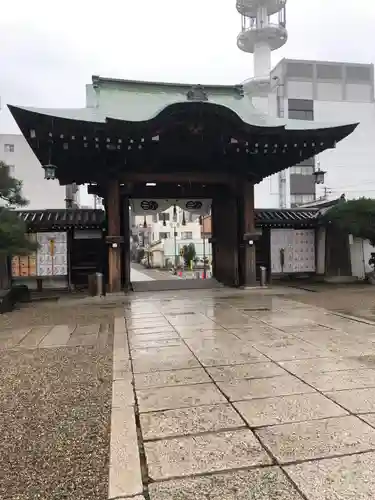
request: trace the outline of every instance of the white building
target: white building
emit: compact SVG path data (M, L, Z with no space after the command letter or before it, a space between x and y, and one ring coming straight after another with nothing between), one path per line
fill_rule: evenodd
M132 232L139 235L140 242L141 246L146 246L160 240L174 240L176 232L176 239L178 242L182 241L188 243L193 241L201 240L201 227L199 223L199 215L195 215L189 212L184 212L181 208L172 206L164 211L153 215L149 215L145 217L137 215L133 218L133 225ZM176 210L175 215L173 210Z
M0 134L0 160L6 163L10 169L9 174L22 182L23 186L23 195L29 202L27 208L33 210L46 209L57 209L66 208L66 198L72 198L74 203L78 203L77 194L73 194L74 189L70 186L67 187L59 185L58 181L47 181L44 177L44 171L25 139L21 134Z
M286 22L286 8L287 0L236 0L236 7L241 16L241 30L237 38L237 44L240 50L253 55L253 77L243 83L245 94L260 111L282 118L309 120L320 122L360 123L357 129L347 138L339 143L335 150L327 150L317 158L313 158L269 178L255 188L255 202L257 207L285 208L311 202L320 197L327 198L330 193L334 198L343 193L349 198L364 196L375 196L375 176L372 172L375 144L374 71L373 65L333 62L284 59L271 71L271 53L286 44L288 37ZM324 185L317 190L313 173L318 168L327 172Z
M352 123L359 122L358 128L348 137L339 143L335 149L325 151L317 158L309 160L265 180L256 188L256 207L277 207L284 208L310 202L317 198L332 196L333 199L345 192L347 198L356 198L362 196L375 197L375 174L373 168L373 160L375 152L375 112L374 89L374 65L368 64L283 59L271 72L272 89L267 99L270 114L291 119L312 120L319 122ZM315 185L312 173L317 167L326 172L324 185Z

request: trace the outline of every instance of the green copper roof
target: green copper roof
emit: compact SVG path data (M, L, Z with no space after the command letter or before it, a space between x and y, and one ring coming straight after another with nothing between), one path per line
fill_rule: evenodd
M225 107L237 115L245 124L258 127L284 128L288 130L309 130L326 129L348 125L348 123L321 123L310 121L295 120L273 117L263 113L254 107L250 99L243 95L242 85L195 85L180 83L150 82L131 80L125 80L92 76L93 83L89 87L96 100L95 106L75 109L22 107L18 108L30 112L64 119L98 123L105 123L107 118L131 122L146 122L152 120L171 105L181 103L190 103L187 96L190 91L197 91L201 93L205 102Z
M103 109L97 108L78 108L74 109L52 108L41 108L10 106L10 110L14 109L18 109L42 115L63 119L97 123L106 123L107 119L112 119L129 122L145 122L154 119L163 111L173 104L183 104L188 105L189 101L181 101L166 104L150 112L150 110L140 109L135 113L126 109L120 110L116 113L112 112L107 112ZM249 102L245 102L242 100L238 102L234 99L230 106L222 102L218 99L209 99L208 103L215 104L226 108L233 112L246 124L257 127L274 128L283 128L287 130L312 130L329 129L351 125L356 126L358 123L331 123L288 119L272 117L268 115L261 113Z

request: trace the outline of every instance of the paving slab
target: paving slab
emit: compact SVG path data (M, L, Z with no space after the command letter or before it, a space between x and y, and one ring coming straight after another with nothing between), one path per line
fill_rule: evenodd
M173 330L164 330L160 332L143 332L139 333L134 331L129 332L129 336L130 342L147 342L148 340L152 341L159 340L169 340L180 339L178 333Z
M114 380L112 386L112 408L122 408L128 406L134 405L134 392L132 382L132 377L131 373L127 373L123 378Z
M167 324L155 325L151 323L150 326L142 327L132 327L128 326L127 329L130 336L134 336L153 335L151 334L157 335L161 337L163 333L166 337L168 334L175 337L176 333L172 326Z
M375 482L375 453L372 452L355 455L310 462L294 465L286 466L285 471L304 494L308 500L371 500L374 498Z
M64 325L55 325L50 331L43 339L40 343L38 347L45 348L52 348L60 346L66 346L68 343L73 331L74 331L74 326Z
M315 390L291 375L286 375L284 376L280 376L261 379L244 379L233 380L229 382L218 382L218 385L221 389L231 401L238 401L278 396L316 392Z
M135 374L135 385L137 389L143 388L158 387L177 385L185 385L205 383L209 383L212 381L203 368L194 368L190 369L186 369L167 371Z
M246 421L250 427L267 426L285 423L341 416L348 415L348 412L324 396L318 393L307 394L284 396L246 401L234 403L234 405Z
M256 469L244 471L230 472L223 474L215 474L207 476L174 480L151 484L149 488L150 500L203 500L303 500L297 491L280 470L275 467L270 467L265 469Z
M353 413L368 413L375 412L375 388L364 388L362 389L355 389L331 392L327 392L326 395L341 405L345 408Z
M318 347L303 341L304 340L293 338L295 339L288 339L267 343L263 342L255 343L254 344L258 350L270 358L275 361L284 361L298 359L303 359L323 357L329 357L333 354L324 349Z
M375 450L375 429L354 416L343 416L345 417L332 418L299 423L285 424L262 428L255 431L263 444L267 447L280 463L286 463L301 460L318 459L341 455Z
M276 364L271 362L266 363L257 363L229 366L209 367L206 369L215 381L229 381L237 379L266 378L286 374L286 372Z
M182 346L184 345L182 340L178 338L174 338L164 339L156 338L153 340L137 340L131 339L130 342L131 350L142 350L146 348L148 349L153 348L169 347L178 346Z
M9 349L17 346L27 335L30 331L32 327L24 327L26 328L22 328L14 330L9 330L4 338L3 335L0 339L0 349Z
M185 437L145 443L145 448L150 479L155 480L186 476L250 466L270 464L271 460L254 435L249 429L240 430Z
M141 412L157 411L164 410L182 408L204 405L210 405L218 403L224 403L227 401L213 383L202 384L154 388L137 390L139 408Z
M157 412L145 413L140 415L143 438L146 440L163 439L162 438L207 432L211 432L236 428L245 427L244 422L230 404L222 404L216 405L203 406Z
M121 408L123 409L112 408L111 423L110 462L109 467L109 498L124 497L142 493L143 489L142 481L136 429L134 411L132 407Z
M351 370L327 373L319 374L307 374L303 376L304 381L321 391L337 391L351 389L370 387L375 387L375 370L371 369L364 369L360 370Z
M371 413L367 414L363 414L359 415L362 420L363 420L372 426L375 427L375 413Z
M255 363L263 361L266 361L266 357L260 353L250 345L239 340L232 339L228 339L224 341L220 341L210 339L196 340L189 339L186 341L203 366L237 365L238 364Z
M191 353L187 347L183 346L167 347L137 350L132 352L133 366L134 373L140 373L178 369L199 367L200 365L196 358Z
M292 361L280 361L279 364L284 368L294 374L300 376L311 373L319 373L334 372L344 370L357 370L363 368L367 368L368 366L365 361L361 361L360 359L350 358L325 358L320 358L307 359Z
M41 326L32 328L30 332L23 338L19 344L19 347L32 349L38 347L40 343L47 334L51 331L52 327L48 326Z
M179 335L183 338L214 338L218 337L219 338L223 335L228 335L228 332L224 328L219 325L202 327L201 325L199 326L176 326L175 328Z
M289 311L281 314L273 313L269 314L268 317L263 317L262 320L274 327L283 329L284 328L293 327L297 326L299 328L302 326L306 327L315 328L319 327L318 323L311 319L305 318L299 313L294 313L293 311Z
M82 325L78 324L75 329L73 333L77 336L84 335L89 335L98 334L100 329L100 324L96 323L94 324Z

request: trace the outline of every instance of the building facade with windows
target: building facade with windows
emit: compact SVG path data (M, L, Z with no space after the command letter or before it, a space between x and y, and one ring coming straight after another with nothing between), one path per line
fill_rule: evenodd
M375 152L375 113L374 90L374 65L335 62L282 59L271 72L272 89L267 99L263 98L263 109L268 106L269 113L282 118L333 123L359 122L357 129L348 137L339 143L335 149L323 152L317 157L305 161L265 180L255 188L255 201L257 207L289 208L308 203L326 196L331 192L333 199L345 192L347 199L363 196L375 197L375 176L373 172L373 160ZM318 168L326 172L324 185L316 185L313 173Z
M165 240L174 239L176 232L176 240L181 241L201 240L201 229L199 221L199 215L192 214L191 212L185 212L176 206L176 215L174 215L174 207L172 206L164 211L156 214L144 216L136 215L131 217L132 225L132 231L133 235L137 235L141 246L147 246L161 240Z
M28 208L32 210L49 209L57 209L64 208L70 203L74 206L78 206L79 202L79 192L72 186L60 186L57 180L53 181L47 181L44 177L44 173L38 160L29 146L22 134L0 134L0 160L6 163L9 167L9 174L22 182L23 186L23 194L29 202Z

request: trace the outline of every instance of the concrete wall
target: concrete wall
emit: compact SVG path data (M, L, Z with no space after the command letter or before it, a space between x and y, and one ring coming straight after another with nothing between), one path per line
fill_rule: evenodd
M313 113L314 121L325 123L353 123L360 122L358 129L350 136L338 144L336 149L327 151L319 155L320 169L327 171L325 184L332 192L332 196L337 197L344 191L349 199L361 196L375 197L375 183L372 174L372 167L375 148L375 115L374 92L374 65L345 63L334 63L322 61L310 61L288 60L284 59L272 71L271 78L277 77L272 93L282 95L282 107L287 111L289 99L308 100L313 101ZM275 191L270 189L269 196L263 190L262 195L263 200L269 199L271 204L276 200ZM293 191L297 191L296 179L288 176ZM318 198L324 194L323 186L317 185L316 194Z
M367 273L373 270L372 266L369 265L369 261L372 252L375 252L375 248L371 245L369 241L358 238L350 238L350 254L351 262L352 276L357 278L361 280L365 279Z

